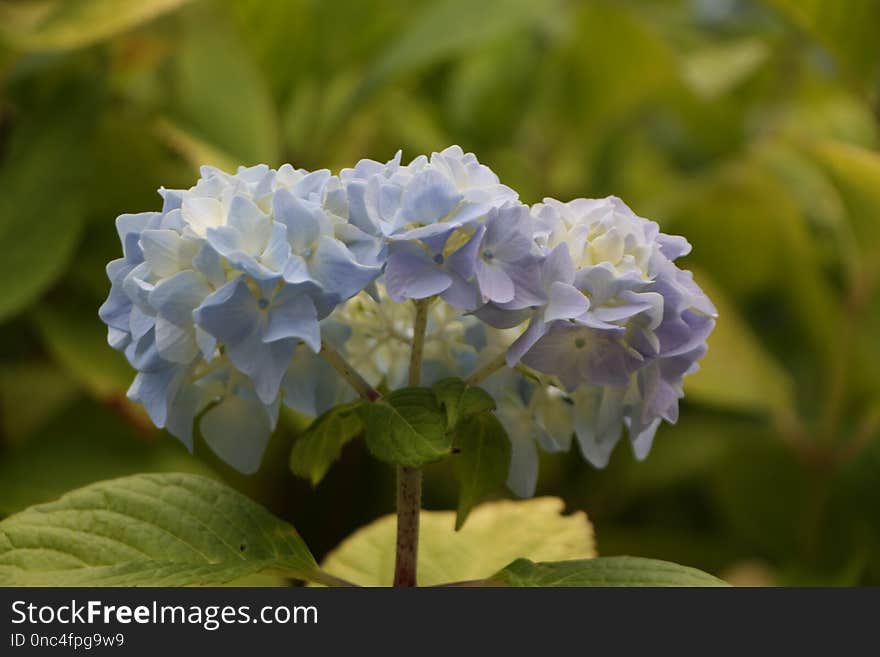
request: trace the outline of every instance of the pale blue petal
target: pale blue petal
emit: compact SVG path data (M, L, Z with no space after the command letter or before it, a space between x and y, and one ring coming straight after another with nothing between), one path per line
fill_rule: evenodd
M545 321L551 321L559 319L570 319L579 317L585 313L590 307L589 299L578 289L570 285L558 281L551 284L549 291L549 300L544 312Z
M480 226L466 243L448 258L448 267L466 279L470 279L474 274L477 261L485 233L485 227Z
M451 181L441 174L433 170L426 170L417 174L407 185L402 195L400 213L396 221L398 229L410 223L426 224L433 224L451 213L463 198Z
M534 316L526 330L509 348L506 355L506 363L508 367L514 367L522 358L541 338L546 333L548 326L541 317Z
M150 293L148 299L151 306L162 316L171 322L183 326L188 326L192 324L192 311L202 303L211 291L201 276L192 270L184 270L160 282Z
M265 412L264 405L254 399L247 399L234 395L229 395L203 415L200 422L200 431L205 441L222 460L237 470L245 474L253 474L258 470L272 431L271 423Z
M199 353L197 344L195 340L195 333L192 327L182 327L161 317L156 320L155 333L156 347L160 356L167 361L184 364L192 361Z
M315 306L311 298L301 290L293 286L286 286L273 298L268 314L268 320L263 330L262 338L264 342L272 342L288 338L295 338L302 339L313 351L318 352L320 348L321 339Z
M512 280L502 268L496 265L487 263L482 258L477 261L476 268L476 275L482 296L485 301L491 301L497 303L505 303L513 300L515 291L514 284Z
M429 254L414 244L409 243L394 244L389 254L385 275L386 286L390 297L395 301L399 303L408 298L416 299L425 298L441 293L449 287L452 282L451 277L434 263Z
M229 357L238 369L245 374L253 381L256 392L260 400L266 404L272 403L278 396L282 379L296 348L297 339L284 339L267 343L262 340L259 334L256 330L252 335L233 345L227 345Z
M318 250L313 261L312 272L314 279L327 291L344 299L348 299L364 289L368 285L379 275L381 268L377 266L370 267L359 264L354 258L353 254L339 241L329 236L321 236L319 243Z
M259 309L257 301L247 287L244 277L239 276L208 296L200 306L193 311L193 318L198 325L226 345L234 345L246 339L254 333L259 319Z
M287 226L287 237L295 253L299 253L317 240L321 232L320 208L314 204L298 198L288 191L281 188L273 197L273 213L275 220Z

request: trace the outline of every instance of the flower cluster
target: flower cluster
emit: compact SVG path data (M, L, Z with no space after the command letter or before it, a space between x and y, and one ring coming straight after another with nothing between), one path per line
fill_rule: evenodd
M365 160L337 174L255 166L230 175L206 166L196 186L186 191L162 190L163 211L122 216L116 221L124 256L107 265L112 291L100 311L112 347L122 350L137 373L128 395L145 406L152 420L191 447L194 424L219 456L242 471L256 470L282 404L313 416L355 395L319 352L332 347L373 385L392 390L405 384L416 300L429 302L423 374L424 384L446 376L468 376L502 353L507 367L491 373L484 385L493 393L514 447L509 486L524 496L533 493L537 470L536 443L546 450L565 450L575 434L585 458L603 467L626 426L637 457L647 454L660 421L676 422L682 378L695 369L714 324L715 309L690 276L673 262L690 250L684 238L663 235L656 224L638 217L617 198L560 202L550 199L529 208L487 167L456 146L402 165L400 154L386 164Z

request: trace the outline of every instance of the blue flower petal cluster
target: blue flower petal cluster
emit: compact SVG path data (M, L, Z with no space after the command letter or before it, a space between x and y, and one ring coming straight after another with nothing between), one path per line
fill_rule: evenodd
M255 471L278 416L282 380L297 349L321 349L320 320L379 276L381 265L358 256L364 245L347 246L346 221L332 213L332 202L340 184L328 171L306 172L286 165L275 171L262 165L238 170L235 176L204 166L201 179L190 190L160 190L164 200L162 212L120 216L116 221L124 257L107 265L112 290L98 313L108 326L108 343L122 351L137 372L128 397L143 404L155 425L169 430L191 448L195 418L209 446L240 471Z
M400 152L386 164L366 159L338 174L259 166L239 169L234 176L206 166L198 183L189 190L160 190L164 200L162 211L122 216L116 221L124 256L107 265L112 288L99 314L108 326L108 343L124 353L137 372L128 396L144 405L153 421L192 447L194 426L222 458L243 472L257 469L282 404L311 416L355 397L351 388L319 354L325 344L333 347L373 386L394 389L405 385L416 300L429 299L423 383L447 376L466 377L502 353L507 366L486 380L514 446L509 486L520 495L532 494L537 476L537 445L548 451L567 450L574 435L588 461L602 468L626 427L637 458L645 457L661 421L676 422L683 377L695 369L714 324L715 308L689 275L674 263L691 248L685 239L661 233L657 224L637 216L618 198L545 201L529 208L476 157L456 146L402 164Z

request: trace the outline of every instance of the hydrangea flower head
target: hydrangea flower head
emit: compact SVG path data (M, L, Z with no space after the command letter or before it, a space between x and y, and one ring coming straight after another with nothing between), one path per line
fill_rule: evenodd
M508 484L517 494L532 495L537 477L537 449L565 451L575 436L585 459L602 468L626 428L637 458L646 456L660 422L676 422L683 377L695 370L714 324L715 308L676 260L691 249L686 239L661 233L657 224L639 217L617 198L546 201L529 208L476 157L456 146L402 164L400 152L387 164L365 159L339 173L257 165L229 174L206 166L199 181L189 190L162 190L162 211L119 216L116 223L123 255L106 267L112 288L99 313L107 325L109 345L123 352L137 372L128 395L144 405L152 420L192 447L194 425L222 459L244 472L256 471L283 404L312 417L355 397L355 392L319 352L332 349L363 377L365 385L391 391L406 385L418 300L427 312L421 383L494 371L484 384L497 401L497 415L511 439L513 456Z
M121 349L138 373L128 395L143 404L156 426L166 427L191 448L193 420L204 411L200 426L208 443L229 462L243 470L254 470L277 419L281 381L299 344L318 352L321 342L319 321L340 302L374 280L381 267L361 262L333 230L337 220L325 207L330 175L326 170L310 173L285 166L276 171L263 165L240 169L234 176L206 166L198 183L189 190L161 190L165 202L161 212L119 216L117 225L124 257L107 265L112 289L99 314L108 325L108 339L112 347ZM254 409L261 409L250 429L229 420L233 409Z
M705 341L714 326L715 309L689 273L678 268L673 261L691 250L684 238L661 234L657 224L637 216L616 197L595 200L579 199L566 204L550 199L533 207L537 239L545 251L542 280L547 302L529 311L527 328L510 347L506 355L510 364L520 363L550 379L567 394L573 405L573 428L585 457L597 467L604 467L623 430L627 426L637 458L646 456L660 421L676 422L683 377L697 368L697 361L706 351ZM508 318L518 319L523 316L508 312L503 305L482 309L481 316L497 324Z
M512 301L516 294L516 282L504 268L515 263L521 272L534 265L536 251L531 232L532 222L527 219L527 208L518 202L516 192L499 182L498 177L472 154L453 146L429 157L421 156L402 166L400 152L386 164L363 159L352 169L342 170L340 177L348 195L350 221L365 232L383 239L386 259L386 286L391 299L399 303L406 299L420 299L437 295L454 307L465 310L475 310L487 301Z

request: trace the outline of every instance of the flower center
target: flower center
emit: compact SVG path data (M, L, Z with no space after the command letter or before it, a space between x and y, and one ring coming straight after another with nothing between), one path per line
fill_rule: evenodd
M491 260L495 257L492 251L488 249L487 249L483 251L483 258L487 260Z
M445 258L442 253L438 253L434 255L433 260L436 264L440 265L444 264L445 260Z
M269 300L264 297L258 300L258 306L261 310L265 310L269 305L270 304Z

